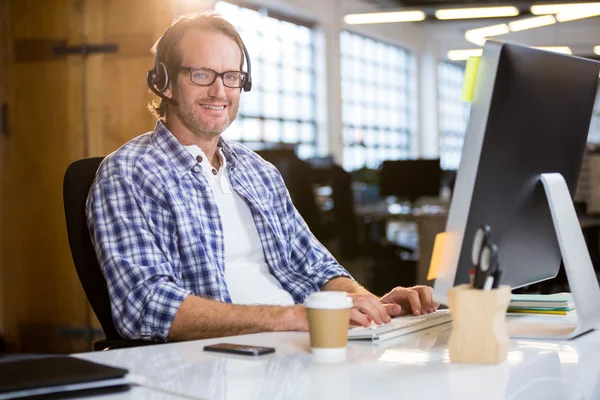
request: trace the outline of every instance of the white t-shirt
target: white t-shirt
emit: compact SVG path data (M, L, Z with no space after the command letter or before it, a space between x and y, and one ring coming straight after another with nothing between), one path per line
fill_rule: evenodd
M184 146L200 163L202 170L210 185L221 217L225 250L225 279L233 304L240 304L294 305L294 301L292 296L284 290L279 282L270 272L264 257L263 249L257 229L249 207L244 199L231 188L230 182L222 149L218 148L218 152L221 162L220 171L215 170L201 149L196 145Z

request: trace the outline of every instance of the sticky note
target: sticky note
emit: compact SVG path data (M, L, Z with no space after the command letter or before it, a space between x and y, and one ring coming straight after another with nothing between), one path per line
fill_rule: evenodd
M475 57L471 56L473 57L469 57L466 63L463 85L462 96L462 101L467 102L472 102L473 94L476 82L476 78L479 65L480 57Z
M441 233L437 234L434 242L434 246L429 268L429 271L427 276L427 280L432 280L436 278L439 270L442 259L442 255L447 237L446 231Z

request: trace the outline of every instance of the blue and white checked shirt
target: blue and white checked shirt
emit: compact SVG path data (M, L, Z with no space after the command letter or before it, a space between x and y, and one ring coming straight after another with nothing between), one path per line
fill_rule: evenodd
M198 163L164 125L159 120L155 129L132 140L107 157L101 164L87 200L87 221L102 270L107 281L114 323L121 336L131 339L166 340L173 319L182 301L190 293L206 298L224 302L231 302L225 279L225 254L221 218L210 187ZM313 235L293 205L281 176L274 166L240 144L221 139L220 145L223 149L232 186L248 203L262 243L265 259L272 273L299 304L333 277L350 275Z

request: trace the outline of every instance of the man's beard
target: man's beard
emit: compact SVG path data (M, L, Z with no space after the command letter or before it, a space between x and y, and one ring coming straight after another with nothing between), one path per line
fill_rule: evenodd
M183 124L192 132L197 135L202 135L210 137L214 137L219 135L229 127L231 123L235 120L239 106L239 103L234 106L230 100L220 100L216 101L214 99L204 99L196 100L191 103L184 103L180 101L179 105L175 110ZM197 108L202 106L199 104L212 103L215 102L222 103L227 105L226 109L229 117L222 122L213 122L210 126L204 122L198 112Z

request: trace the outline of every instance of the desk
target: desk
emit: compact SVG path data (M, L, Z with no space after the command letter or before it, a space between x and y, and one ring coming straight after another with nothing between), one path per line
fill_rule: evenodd
M326 400L347 399L363 400L368 399L456 399L515 400L548 399L600 399L600 331L594 331L570 341L545 341L511 340L507 361L498 365L484 366L449 363L447 346L450 323L378 344L367 342L349 342L348 361L338 364L325 365L312 363L310 354L308 333L292 332L258 334L90 353L76 354L81 358L129 369L144 387L159 389L165 392L200 399L322 399ZM202 352L203 345L225 341L275 347L277 353L256 358Z
M104 394L93 396L88 396L82 397L82 399L89 400L164 400L177 400L188 399L184 397L166 393L137 386L133 386L127 391L119 393L109 394Z
M417 263L416 285L432 285L434 281L428 281L427 277L436 235L445 231L448 214L449 204L440 201L436 202L430 200L431 204L427 203L422 204L411 210L398 207L398 212L392 212L387 202L381 202L357 206L356 211L357 216L371 220L402 221L413 222L417 224L419 243L419 257ZM598 236L597 229L600 229L600 215L578 215L580 225L583 230L593 231L592 242L587 244L594 263L600 263L600 251L597 244Z

